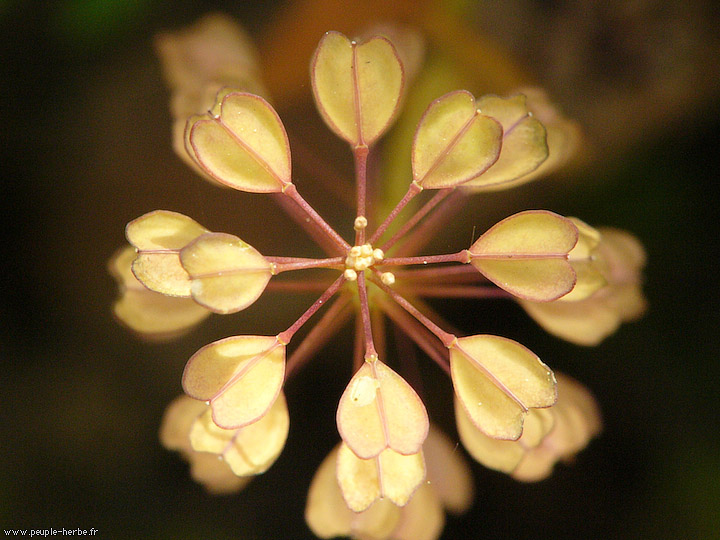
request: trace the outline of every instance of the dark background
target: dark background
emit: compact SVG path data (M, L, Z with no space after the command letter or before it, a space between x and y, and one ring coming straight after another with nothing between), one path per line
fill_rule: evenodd
M124 224L146 212L160 207L187 213L213 230L229 230L268 254L307 255L305 241L264 198L220 190L201 181L171 153L166 91L151 42L155 32L187 25L209 10L220 9L238 18L258 41L281 116L296 120L306 114L307 87L284 62L304 74L309 53L297 61L273 56L319 39L309 5L319 4L330 28L353 30L338 2L258 3L254 2L62 1L44 3L5 0L0 3L0 96L2 156L2 278L0 282L0 429L0 523L3 528L97 528L101 538L233 539L311 538L303 520L304 496L315 469L337 439L333 413L350 369L349 352L337 340L287 387L291 418L290 438L278 462L237 496L213 498L188 478L186 464L158 444L157 429L165 405L180 392L180 374L189 355L208 342L231 334L276 332L288 325L313 298L294 298L279 309L277 296L265 297L243 313L225 318L215 316L184 338L165 344L147 344L119 325L110 313L117 287L105 270L107 259L124 241ZM597 224L633 230L649 251L645 290L651 306L646 316L590 350L561 342L543 333L515 305L495 305L485 310L458 301L436 306L463 331L497 332L522 341L553 367L576 376L594 391L603 410L605 431L571 466L559 466L551 479L525 486L475 464L476 501L469 514L448 520L443 538L683 538L712 539L720 528L720 416L717 409L719 301L717 211L718 93L718 14L712 3L634 2L577 3L517 1L494 4L461 3L464 25L479 36L501 44L522 69L547 88L567 112L584 124L591 147L588 158L566 175L520 189L511 196L489 196L490 209L480 218L481 206L457 225L469 238L474 225L485 227L492 214L543 206ZM449 383L431 383L430 415L452 433ZM308 198L332 216L333 202L307 185ZM413 8L399 1L398 13L377 12L378 17L408 19ZM426 17L426 29L438 39L440 23ZM290 130L291 141L306 133Z

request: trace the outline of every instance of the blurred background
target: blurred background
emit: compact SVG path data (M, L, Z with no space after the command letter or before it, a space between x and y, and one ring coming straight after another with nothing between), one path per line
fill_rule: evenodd
M560 465L550 480L524 485L474 464L477 500L466 516L448 518L443 538L712 539L720 528L720 417L717 406L719 309L717 183L720 118L720 13L715 2L644 1L568 2L531 0L430 2L328 1L245 2L67 0L46 3L0 0L0 67L2 244L6 250L0 287L0 419L0 523L3 529L97 528L100 538L235 539L313 538L303 521L304 498L315 468L337 441L334 410L350 371L349 353L337 339L287 386L292 428L285 451L275 465L236 496L212 497L189 479L185 462L159 445L157 431L164 408L181 391L180 376L187 358L207 342L238 333L272 333L285 329L313 298L265 296L245 312L226 317L214 316L186 336L169 343L146 343L116 322L111 312L118 288L106 270L107 259L124 243L124 224L143 213L160 208L187 213L212 230L233 232L268 255L309 255L313 247L266 198L219 189L199 179L171 152L168 95L153 48L154 34L186 26L205 13L219 10L238 19L257 42L268 89L289 130L291 143L336 144L311 112L307 64L322 32L331 28L351 34L376 21L401 21L424 31L437 85L428 85L428 102L459 83L475 93L506 92L519 85L538 83L585 131L582 159L563 173L505 194L487 195L456 224L459 248L499 217L527 208L545 208L634 232L647 248L646 289L650 307L644 319L625 326L595 349L566 344L544 333L515 304L496 304L482 309L461 301L435 305L462 330L500 333L523 342L551 366L582 380L596 394L604 415L605 431L569 466ZM454 437L449 384L431 370L430 415ZM313 166L296 165L300 189L332 222L337 203L311 183Z

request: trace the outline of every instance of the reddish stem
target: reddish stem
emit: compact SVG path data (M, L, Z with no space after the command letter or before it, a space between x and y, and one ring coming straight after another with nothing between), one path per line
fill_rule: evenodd
M350 245L330 226L298 192L294 184L291 183L286 186L283 193L292 199L318 226L332 241L340 252L345 253L350 249Z
M494 298L507 299L512 297L509 293L497 287L485 286L459 285L439 286L431 284L423 285L417 285L413 284L406 287L399 287L400 290L407 291L412 294L423 297L467 298L484 299Z
M417 212L384 244L380 248L386 252L399 240L406 234L421 220L438 204L448 196L452 191L452 189L444 189L439 191Z
M368 147L364 145L354 146L353 151L355 162L355 171L357 190L357 217L366 217L367 175L367 163L369 151ZM359 245L364 244L365 234L365 228L361 228L356 231L355 245Z
M365 357L367 358L372 356L377 357L377 352L374 346L368 298L364 272L360 272L357 277L357 284L360 301L360 309L363 325L363 333L365 337Z
M383 298L378 298L378 303L390 319L408 336L439 366L450 376L450 369L445 350L438 347L443 347L428 330L410 315L396 304Z
M313 327L287 360L285 375L286 380L296 371L304 365L312 356L315 352L327 342L348 319L350 314L349 305L349 299L348 295L341 295L328 309Z
M285 197L283 193L273 193L273 199L297 224L301 226L312 239L329 255L337 253L336 243L330 238L326 234L315 221L307 219L307 215L292 199Z
M274 265L275 275L286 271L313 268L323 268L344 269L344 257L337 257L322 259L296 258L291 257L264 257Z
M392 211L390 213L385 220L372 236L369 241L370 245L376 243L377 241L387 229L398 215L409 202L422 191L422 187L421 187L413 181L405 195Z
M382 283L380 279L374 279L373 282L396 301L402 308L415 318L441 341L448 348L452 346L456 341L456 336L444 331L416 308L408 301L398 293L391 288ZM380 272L373 268L377 275Z
M296 322L292 324L289 328L277 336L278 341L286 345L288 344L296 332L306 323L308 319L326 303L340 288L346 280L342 274L325 291L300 317Z
M308 292L315 292L320 293L327 289L328 286L327 281L311 280L279 280L272 279L266 286L266 291L303 293Z
M469 265L456 266L434 266L426 268L414 268L400 269L393 271L398 278L415 282L428 281L436 282L440 279L444 283L487 281L485 277L474 267Z
M433 232L441 229L443 224L458 213L464 205L467 200L465 190L461 189L455 189L451 191L450 196L445 198L442 203L432 215L406 237L402 245L398 249L397 254L416 253L430 241L433 237Z
M382 266L414 265L419 264L450 263L454 262L463 263L468 263L470 260L470 256L468 250L463 250L452 254L429 256L387 258L382 260Z

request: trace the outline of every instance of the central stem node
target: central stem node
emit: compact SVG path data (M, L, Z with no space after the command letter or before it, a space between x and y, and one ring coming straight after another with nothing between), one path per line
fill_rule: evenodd
M367 243L362 245L355 245L349 249L345 262L346 269L344 274L346 279L352 281L357 279L357 273L366 270L384 258L384 254L382 250L377 248L373 249L371 244Z

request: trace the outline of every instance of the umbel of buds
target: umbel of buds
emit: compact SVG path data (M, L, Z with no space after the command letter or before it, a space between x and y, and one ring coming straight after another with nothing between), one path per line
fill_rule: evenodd
M548 331L580 344L594 344L644 309L639 287L643 256L638 243L625 232L597 230L579 220L544 210L528 210L504 218L462 251L431 256L418 253L475 194L519 185L548 172L548 155L564 152L551 141L563 141L564 119L535 93L477 97L462 89L432 100L416 127L410 157L412 174L405 194L390 213L381 217L367 187L381 181L368 173L368 158L399 112L410 80L401 60L404 56L384 34L356 42L335 31L324 34L311 61L311 84L318 111L329 128L348 144L354 158L356 206L348 217L356 234L346 240L303 198L293 180L291 150L284 124L270 103L247 88L262 89L241 31L226 19L214 17L183 33L165 36L160 43L173 93L176 121L191 116L175 137L184 158L208 179L239 191L275 194L281 205L318 243L328 256L317 259L264 255L233 234L211 231L184 214L158 209L128 223L125 233L130 244L110 262L122 293L114 311L131 329L159 340L182 333L211 313L236 313L248 307L266 291L318 290L318 297L289 327L260 335L234 335L206 345L189 358L181 381L186 396L172 403L163 422L161 441L190 460L193 476L214 492L230 492L269 468L282 452L291 420L282 388L304 363L318 355L323 344L354 316L356 332L352 375L337 405L336 422L341 441L319 468L309 493L305 519L317 536L402 539L437 538L442 530L445 511L463 512L473 500L469 472L452 442L430 423L416 380L406 381L396 354L377 335L390 324L402 332L452 379L458 435L472 457L484 465L529 482L549 475L556 461L570 458L600 431L599 413L590 392L578 382L556 373L528 348L508 337L483 334L460 336L422 301L427 297L517 300ZM194 52L213 35L217 63L198 64ZM274 280L279 273L301 274L308 269L323 269L309 278ZM295 336L312 318L316 323L297 344ZM238 56L247 60L241 75L233 71ZM205 103L210 89L220 89L213 103ZM191 106L205 113L189 116Z

